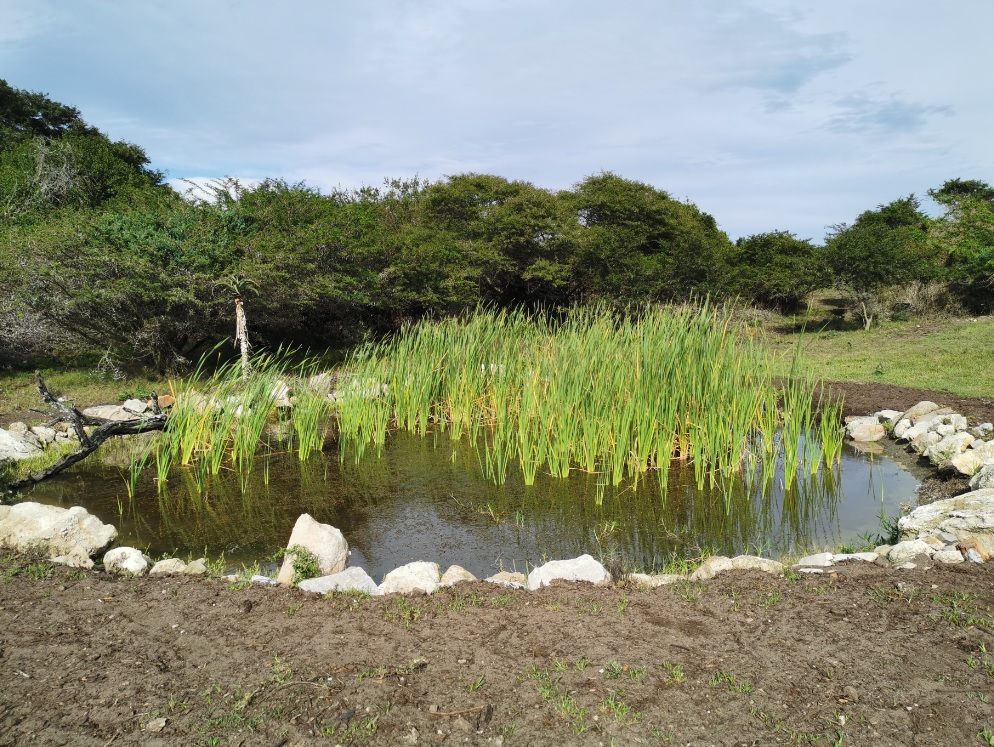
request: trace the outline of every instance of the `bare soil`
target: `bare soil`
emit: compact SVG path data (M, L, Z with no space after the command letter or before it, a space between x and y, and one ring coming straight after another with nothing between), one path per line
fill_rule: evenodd
M821 575L729 572L706 584L688 582L649 591L621 584L607 588L562 584L532 593L474 581L425 597L320 597L302 592L195 578L124 578L54 566L22 555L0 555L0 745L265 745L636 745L994 745L994 565L919 566L913 570L892 570L865 563L844 564ZM878 385L846 386L847 414L864 414L886 407L900 409L941 395ZM979 421L994 419L994 405L986 400L956 401L941 400Z

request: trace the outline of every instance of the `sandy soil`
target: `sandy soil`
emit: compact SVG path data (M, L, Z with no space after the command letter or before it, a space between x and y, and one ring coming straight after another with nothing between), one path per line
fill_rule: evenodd
M424 597L323 598L301 592L190 578L119 578L55 566L22 556L0 554L0 745L265 745L603 745L994 745L994 565L935 566L899 571L862 563L841 565L831 574L778 577L734 571L705 584L684 583L649 591L622 585L604 589L567 584L529 593L476 582ZM848 414L864 414L885 407L899 409L939 394L875 386L846 388ZM994 404L986 400L944 401L978 421L994 419Z

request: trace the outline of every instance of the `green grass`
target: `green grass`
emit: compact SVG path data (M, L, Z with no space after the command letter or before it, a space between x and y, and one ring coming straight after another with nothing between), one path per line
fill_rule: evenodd
M601 307L576 309L559 322L522 313L479 310L465 317L410 326L386 341L357 350L347 363L339 419L342 452L360 460L371 445L379 452L391 428L424 435L446 430L455 440L465 437L479 449L486 476L502 485L511 466L519 468L528 486L539 471L565 478L573 469L597 475L600 486L636 483L652 469L665 496L670 464L675 458L692 464L697 485L728 488L738 480L771 480L778 459L784 460L788 490L799 473L813 474L837 461L842 443L838 409L829 405L819 421L811 404L819 392L817 383L802 376L788 376L777 386L761 339L735 322L730 307L702 306L650 307L621 316Z
M767 339L775 358L775 370L781 374L789 373L795 344L800 340L802 348L802 369L811 376L839 382L874 382L942 391L965 397L990 397L991 389L987 379L976 372L994 369L994 317L979 317L974 321L969 318L958 318L920 324L913 322L888 322L868 330L818 330L818 321L811 322L802 338L799 334L770 335Z

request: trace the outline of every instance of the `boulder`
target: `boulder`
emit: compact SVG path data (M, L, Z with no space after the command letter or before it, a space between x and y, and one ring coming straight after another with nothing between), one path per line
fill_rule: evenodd
M733 567L731 559L725 556L713 556L708 558L689 576L689 580L694 581L701 581L713 578L720 573L732 569Z
M832 565L834 556L829 552L824 552L802 557L794 566L805 567L827 567Z
M167 575L182 574L186 572L187 564L179 558L168 558L156 562L149 571L149 576ZM106 555L104 563L106 564Z
M103 564L106 572L121 575L130 575L139 576L147 573L152 562L140 550L130 547L118 547L107 552L103 558Z
M845 553L833 554L832 558L833 564L850 561L855 561L873 563L880 557L877 552L859 552L855 553Z
M902 419L906 419L910 420L914 423L919 418L936 410L940 409L939 405L931 401L921 401L904 412Z
M879 422L892 429L903 416L904 415L899 411L886 409L873 413Z
M987 422L978 425L970 430L978 439L990 439L994 434L994 424Z
M969 485L972 490L994 489L994 462L989 462L984 464L970 480Z
M938 442L930 446L924 450L923 455L934 465L938 465L950 460L953 456L961 454L967 450L973 440L973 436L965 432L957 432L950 435L945 436Z
M140 416L125 409L123 405L100 405L87 408L82 411L82 414L91 417L114 421L134 420Z
M611 576L604 566L587 553L577 558L566 560L551 561L531 571L528 576L527 585L528 589L533 590L549 585L553 581L557 580L589 582L598 585L605 585L611 583Z
M341 591L345 592L349 591L372 595L379 594L378 586L362 567L350 567L338 573L301 581L297 586L304 591L326 594Z
M176 400L172 395L159 395L157 398L160 409L163 410L170 408L175 404ZM145 403L150 409L152 405L152 400L150 399Z
M982 442L979 447L970 448L950 457L950 465L960 474L971 477L989 462L994 463L994 441L988 443Z
M56 431L52 428L45 426L34 426L29 431L37 437L43 447L55 442L57 435Z
M49 557L61 557L66 564L92 567L90 557L99 553L109 546L117 536L117 529L111 525L105 524L78 505L68 509L31 502L25 502L9 506L0 506L0 546L24 552L35 550L43 552Z
M928 431L917 435L911 440L910 447L916 453L922 454L930 448L942 441L942 437L934 431Z
M42 449L36 436L34 437L35 443L29 440L12 428L11 430L0 429L0 459L14 461L26 459L38 456L42 453ZM30 432L25 429L25 433Z
M439 583L440 586L452 586L459 582L468 581L473 581L477 580L475 576L463 567L456 565L451 565L442 576Z
M957 548L952 550L943 550L936 552L933 556L933 560L938 563L949 564L961 563L965 561L963 555Z
M204 575L208 573L207 563L205 558L199 558L188 563L183 573L186 575Z
M283 564L277 577L279 584L292 585L297 572L295 565L296 555L289 550L294 547L300 547L312 553L317 560L319 575L332 575L345 569L348 557L348 544L339 529L326 524L321 524L305 513L299 517L291 533L287 547L288 551L285 555Z
M784 565L780 562L758 556L746 555L741 555L731 559L731 565L733 569L740 570L756 570L775 575L782 575L784 572Z
M404 565L387 573L379 587L380 594L399 593L411 593L418 592L428 594L432 593L439 585L440 577L439 573L440 569L437 563L419 561Z
M958 496L938 501L919 507L899 520L898 527L902 537L915 538L931 534L937 535L942 532L955 537L961 549L966 546L976 547L978 552L994 556L994 489L980 489Z
M886 433L884 427L875 416L855 418L845 426L847 435L851 440L859 442L871 442L880 440L885 437Z
M888 553L887 558L892 564L899 564L910 561L920 555L924 555L931 557L935 552L935 548L928 543L918 539L913 539L900 542L893 546Z
M486 582L514 588L527 588L527 579L523 573L517 572L512 572L502 571L494 575L485 579Z
M126 411L132 413L133 416L140 416L149 410L149 405L144 401L136 398L132 398L125 401L121 406Z
M893 437L898 440L903 440L906 433L912 426L911 420L904 418L895 423L892 433Z

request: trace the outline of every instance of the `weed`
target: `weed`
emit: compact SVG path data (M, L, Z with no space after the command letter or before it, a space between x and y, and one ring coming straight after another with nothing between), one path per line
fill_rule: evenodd
M624 674L627 667L624 667L621 663L616 660L613 660L604 665L603 672L608 679L615 679L619 678Z
M468 689L470 693L478 692L484 687L485 683L485 678L482 674L478 679L474 680L470 685Z
M578 671L584 671L593 661L587 657L582 657L574 664L574 668Z
M977 735L984 745L988 747L994 747L994 731L988 726L984 726L982 730Z
M678 685L686 682L686 675L682 666L671 663L667 661L663 661L661 665L667 674L664 683L667 685Z
M509 606L513 600L513 594L510 592L492 598L491 602L492 606L496 607L505 608Z
M278 653L274 653L270 666L272 673L272 679L275 685L281 685L285 684L292 678L294 671L291 663L285 659L281 657Z
M304 602L301 602L290 606L287 611L287 617L294 617L297 612L304 606Z
M410 603L406 597L399 597L393 601L392 606L385 611L385 619L393 621L399 621L406 628L410 627L422 616L423 612L421 608Z
M623 617L628 608L630 603L627 596L622 596L618 601L616 605L616 610L619 617Z
M777 590L768 593L763 602L759 605L764 609L769 609L781 601L782 597L780 592Z

